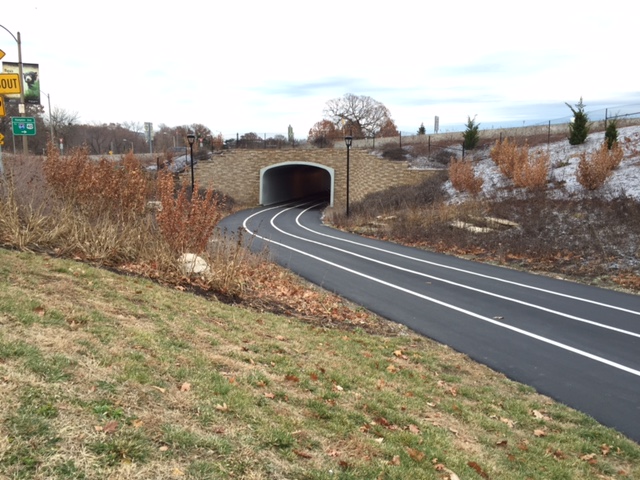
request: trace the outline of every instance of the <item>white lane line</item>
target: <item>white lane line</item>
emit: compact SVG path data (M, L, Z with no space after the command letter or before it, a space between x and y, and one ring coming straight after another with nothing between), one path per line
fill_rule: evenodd
M595 305L636 315L640 315L640 311L633 310L584 298L558 292L512 281L463 269L418 258L397 252L347 239L342 238L323 233L302 225L298 219L305 213L321 204L316 204L301 212L295 222L302 228L312 233L339 241L400 257L409 260L463 273L488 279L494 281L508 284L523 288L542 292L548 294Z
M246 223L254 216L265 211L263 210L251 215L244 220L243 226L248 233L262 240L269 242L331 266L399 291L422 299L478 319L483 321L528 337L573 353L631 374L640 377L640 371L607 359L576 348L520 328L509 325L442 301L427 296L383 280L346 267L324 259L306 252L276 241L268 239L249 230ZM284 211L273 216L271 221L272 225L274 219Z

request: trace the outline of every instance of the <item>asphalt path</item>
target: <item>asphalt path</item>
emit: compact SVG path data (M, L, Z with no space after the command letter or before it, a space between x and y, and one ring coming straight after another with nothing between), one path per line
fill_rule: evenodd
M580 411L640 442L640 296L632 295L475 262L342 232L323 225L321 219L323 205L291 204L248 210L223 219L219 227L232 236L243 230L243 236L254 252L267 250L272 259L323 288L336 293L390 320L406 325L414 331L451 347L519 382L532 386L539 392Z

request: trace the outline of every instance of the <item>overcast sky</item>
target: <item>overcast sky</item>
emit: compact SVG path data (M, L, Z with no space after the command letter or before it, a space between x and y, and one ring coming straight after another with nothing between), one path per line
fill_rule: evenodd
M286 135L290 124L297 138L304 138L313 124L322 119L326 101L350 93L369 96L386 105L401 132L414 133L423 121L428 133L433 131L434 116L439 115L441 130L462 130L468 116L475 117L483 129L507 123L535 124L570 116L565 102L576 104L582 95L588 111L607 108L619 111L640 107L640 68L637 61L637 2L629 0L606 2L593 0L484 1L391 1L376 3L363 0L306 2L285 0L205 1L164 2L140 0L81 1L59 0L11 0L0 6L0 24L22 39L23 63L39 63L42 92L50 94L51 105L77 114L82 123L149 122L171 126L200 123L227 136L249 132ZM3 61L17 61L17 45L7 32L0 28L0 49L7 53Z

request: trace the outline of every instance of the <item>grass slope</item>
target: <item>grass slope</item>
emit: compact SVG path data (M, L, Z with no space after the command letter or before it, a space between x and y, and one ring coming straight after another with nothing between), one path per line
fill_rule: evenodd
M93 479L149 478L344 479L567 479L640 478L640 446L582 414L558 404L442 346L409 332L389 337L354 330L326 329L286 317L265 314L215 302L140 278L121 276L72 261L0 249L0 478Z

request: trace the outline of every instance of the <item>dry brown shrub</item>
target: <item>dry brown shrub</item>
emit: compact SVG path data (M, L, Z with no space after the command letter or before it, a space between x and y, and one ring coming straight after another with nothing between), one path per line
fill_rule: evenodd
M507 138L501 142L498 139L490 151L490 156L503 175L512 180L513 180L518 166L523 164L526 160L528 155L528 148L521 148L517 146L517 144L510 142L508 138Z
M522 147L514 143L511 143L508 138L501 142L498 139L490 152L491 158L498 167L503 175L513 181L515 186L519 188L526 188L530 190L536 191L545 189L547 184L550 165L550 156L548 152L544 152L540 150L531 155L527 141Z
M525 188L532 191L540 191L546 188L548 181L550 165L550 153L539 150L532 155L527 151L527 156L522 163L516 165L513 178L514 185L519 188ZM527 147L523 147L523 150Z
M151 183L142 166L132 153L128 153L121 161L112 161L104 158L98 161L90 160L87 148L73 149L68 156L62 156L56 148L50 148L44 164L44 171L48 182L59 199L79 210L90 218L107 214L119 219L131 218L144 213L151 188Z
M212 189L208 189L204 194L200 194L196 183L195 192L189 199L189 187L185 184L176 192L175 184L173 176L167 173L159 173L157 190L162 207L156 216L157 223L162 236L175 252L184 253L184 252L199 253L205 250L215 227L222 215L221 209L222 205L221 201Z
M475 174L472 161L458 160L452 158L448 169L450 180L454 188L460 192L467 192L473 195L477 195L482 191L483 179Z
M602 186L613 172L619 165L624 155L623 150L616 141L610 150L605 140L598 149L590 154L586 152L581 152L576 175L577 181L586 189L590 191L596 190Z

